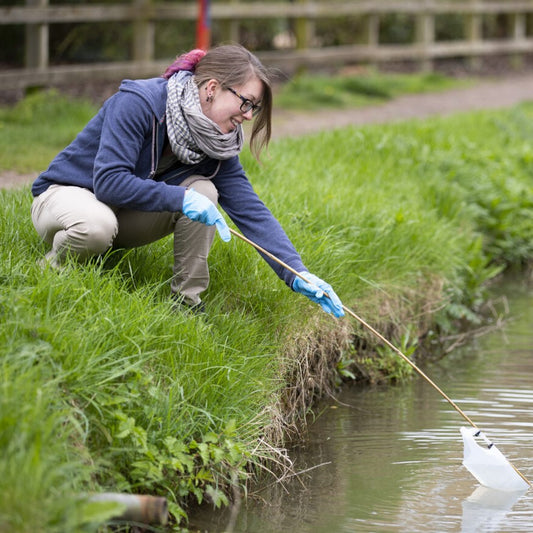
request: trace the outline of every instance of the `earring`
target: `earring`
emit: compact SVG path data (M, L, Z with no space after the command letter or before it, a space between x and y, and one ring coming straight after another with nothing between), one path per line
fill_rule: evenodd
M206 97L206 102L211 102L213 100L213 96L212 94L208 94L207 99Z

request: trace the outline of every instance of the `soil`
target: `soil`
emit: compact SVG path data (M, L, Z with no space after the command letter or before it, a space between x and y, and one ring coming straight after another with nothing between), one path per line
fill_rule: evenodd
M471 87L451 90L443 92L402 96L379 105L361 108L334 110L324 110L315 112L275 111L273 119L273 139L310 134L329 129L341 128L347 126L389 122L430 117L474 110L507 108L528 100L533 100L533 73L529 71L521 74L506 75L496 79L483 79ZM36 173L22 174L8 170L0 170L0 188L10 188L22 186L31 183L36 177ZM111 95L114 89L103 87L100 94Z

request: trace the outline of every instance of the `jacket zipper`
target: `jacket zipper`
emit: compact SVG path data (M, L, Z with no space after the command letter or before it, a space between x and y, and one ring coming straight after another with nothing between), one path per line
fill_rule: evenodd
M157 145L158 135L156 122L156 118L157 117L153 116L152 123L152 140L151 169L149 179L153 179L155 175L157 167Z

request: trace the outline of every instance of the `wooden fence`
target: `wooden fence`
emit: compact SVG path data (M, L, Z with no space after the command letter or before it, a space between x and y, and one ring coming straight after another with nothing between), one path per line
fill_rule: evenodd
M373 0L331 1L295 0L248 3L236 0L228 0L211 4L211 21L213 26L219 24L224 41L238 41L239 25L243 20L290 19L294 28L295 42L291 49L255 52L265 64L276 67L289 73L300 67L327 64L353 64L403 60L416 60L422 69L431 69L433 61L438 58L459 57L473 58L494 54L527 54L533 52L533 38L529 34L528 21L533 13L533 0ZM194 23L198 15L198 2L159 3L155 0L131 0L129 4L50 5L49 0L26 0L26 6L0 7L0 25L25 25L25 68L0 71L0 88L18 89L33 85L51 85L64 82L75 77L79 80L145 76L158 75L173 58L162 61L154 60L155 24L159 21L183 20ZM61 23L100 23L113 21L134 24L131 61L121 62L52 66L49 61L49 34L51 25ZM364 21L363 44L328 47L315 46L314 30L316 22L323 19L340 19L344 17L357 17ZM399 45L380 43L380 20L390 14L403 14L413 18L415 27L413 43ZM456 41L437 41L435 34L435 18L445 14L454 14L464 17L465 37ZM482 25L484 17L502 14L513 22L507 36L497 39L488 39L483 36Z

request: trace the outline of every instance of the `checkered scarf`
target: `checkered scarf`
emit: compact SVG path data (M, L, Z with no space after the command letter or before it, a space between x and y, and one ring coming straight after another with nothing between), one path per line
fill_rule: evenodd
M181 162L188 164L194 164L199 162L207 156L219 160L228 159L240 153L243 145L244 137L241 125L227 134L222 132L218 125L203 114L200 103L199 92L192 74L187 71L179 71L168 80L168 92L166 108L167 131L172 151Z

